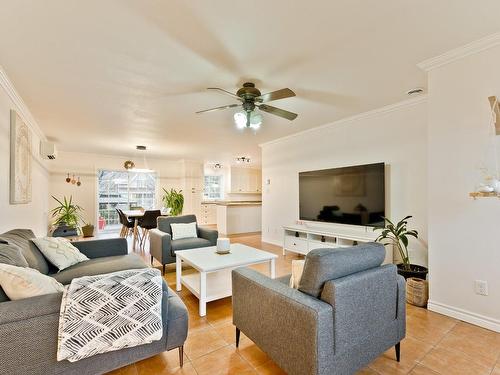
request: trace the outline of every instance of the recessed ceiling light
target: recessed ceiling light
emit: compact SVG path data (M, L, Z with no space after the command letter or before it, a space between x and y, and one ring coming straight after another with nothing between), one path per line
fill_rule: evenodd
M142 145L137 145L136 148L138 150L146 150L146 146Z
M410 96L416 95L420 94L424 92L424 89L420 87L418 87L416 88L410 89L406 94Z

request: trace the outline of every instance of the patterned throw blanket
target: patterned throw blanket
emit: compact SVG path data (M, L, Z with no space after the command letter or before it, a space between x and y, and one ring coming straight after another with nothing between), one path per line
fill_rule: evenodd
M162 278L159 270L149 268L121 271L103 275L82 277L75 279L64 289L60 313L59 326L57 360L61 361L66 359L73 362L98 354L149 343L161 339L163 331L162 320Z

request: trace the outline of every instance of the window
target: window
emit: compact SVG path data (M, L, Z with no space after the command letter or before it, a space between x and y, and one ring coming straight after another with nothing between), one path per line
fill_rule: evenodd
M99 217L105 218L105 229L115 229L119 224L119 220L116 208L127 210L135 208L154 209L156 204L155 196L156 190L156 173L151 172L118 171L104 170L98 170L98 201Z
M222 176L218 175L204 175L204 199L223 199L223 191Z

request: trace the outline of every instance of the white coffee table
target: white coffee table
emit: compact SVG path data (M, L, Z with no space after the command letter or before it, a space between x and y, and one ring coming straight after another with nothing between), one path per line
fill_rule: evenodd
M231 244L231 253L223 255L216 254L216 246L193 249L176 251L176 290L180 292L183 285L195 295L199 300L199 316L206 316L206 303L212 301L228 297L232 295L232 288L231 271L235 268L269 262L269 273L271 278L275 278L275 261L277 255L241 244ZM195 268L198 272L191 273L182 275L182 264L183 262Z

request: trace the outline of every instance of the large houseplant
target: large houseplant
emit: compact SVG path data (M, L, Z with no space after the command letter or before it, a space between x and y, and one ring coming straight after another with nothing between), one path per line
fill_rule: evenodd
M170 210L169 214L173 216L177 216L182 213L184 201L184 197L181 190L177 191L173 188L169 191L163 188L165 194L164 194L162 199L166 208Z
M69 199L64 196L62 200L61 200L53 196L51 197L59 204L51 210L52 217L55 218L53 224L56 228L53 233L54 236L66 236L75 235L78 233L79 227L78 225L79 221L83 221L81 213L84 209L80 206L73 203L72 196L69 197Z
M407 216L395 224L387 218L384 217L384 227L380 228L374 228L374 230L382 230L382 232L375 241L384 243L384 246L391 245L398 251L403 262L397 265L399 274L406 278L410 277L414 277L422 279L425 279L428 271L426 267L416 265L411 263L408 249L409 237L418 238L418 232L407 228L408 220L413 216Z

